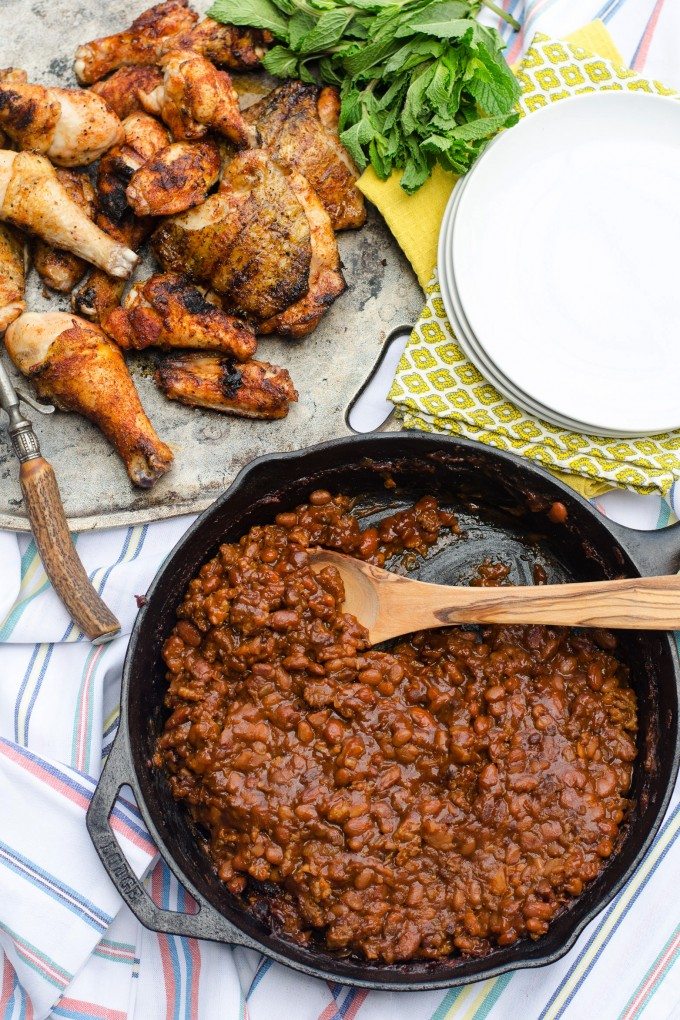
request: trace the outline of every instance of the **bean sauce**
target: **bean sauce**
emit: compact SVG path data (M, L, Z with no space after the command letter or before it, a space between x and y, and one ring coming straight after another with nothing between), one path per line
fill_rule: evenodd
M166 771L173 794L209 836L206 849L219 876L254 914L290 940L385 963L462 954L480 956L523 937L540 938L557 912L592 882L615 849L626 812L636 750L636 701L612 634L533 626L493 626L420 632L386 650L369 649L366 630L342 610L343 585L335 568L311 571L307 549L323 545L381 564L400 551L423 555L445 529L457 530L456 519L429 497L363 531L348 498L316 490L298 510L280 514L273 525L253 528L237 543L225 544L190 583L163 652L168 671L168 719L153 764Z

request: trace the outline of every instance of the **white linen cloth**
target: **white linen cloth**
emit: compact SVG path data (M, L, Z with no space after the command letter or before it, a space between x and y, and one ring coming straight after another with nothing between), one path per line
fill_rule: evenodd
M110 645L94 648L81 638L48 584L30 537L0 532L0 1019L39 1020L48 1016L86 1020L180 1020L242 1020L407 1020L582 1018L596 1016L600 1020L680 1017L680 912L676 888L680 869L680 799L677 793L648 858L618 898L587 928L570 954L554 965L444 992L398 994L368 993L304 977L248 951L146 932L122 903L96 857L85 828L85 810L116 729L120 675L128 635L137 610L135 596L144 592L168 552L189 524L191 518L79 536L76 544L90 577L123 624L123 635ZM601 16L628 64L680 89L680 1L672 0L505 0L504 4L524 25L522 33L507 33L512 61L536 30L559 37ZM170 909L186 909L187 896L156 856L133 804L120 800L113 820L122 848L137 874L149 873L148 884L156 901ZM602 511L631 526L650 528L667 525L673 509L658 498L613 492L595 502Z

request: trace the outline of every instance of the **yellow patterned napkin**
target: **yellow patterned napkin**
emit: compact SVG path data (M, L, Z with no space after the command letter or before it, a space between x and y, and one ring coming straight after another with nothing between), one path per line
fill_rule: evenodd
M506 399L488 382L465 356L446 317L435 271L426 287L427 303L409 340L389 394L406 427L451 433L516 453L544 464L590 498L618 485L642 493L667 494L680 471L680 432L629 440L583 435L564 430L526 414ZM604 26L596 23L562 42L537 34L517 71L522 91L520 106L522 115L568 96L599 89L641 90L670 96L677 93L622 66ZM432 268L441 217L456 178L443 172L431 183L429 204L420 191L420 211L410 205L415 199L393 199L392 190L399 185L392 180L382 184L383 190L362 178L362 190L377 204L421 279ZM606 55L594 55L595 47ZM593 48L583 48L584 40Z

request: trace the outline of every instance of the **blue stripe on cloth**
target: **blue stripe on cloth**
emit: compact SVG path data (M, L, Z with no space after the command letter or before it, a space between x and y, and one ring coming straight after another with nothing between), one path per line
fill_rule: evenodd
M50 897L64 906L73 913L81 917L89 925L97 930L108 927L113 918L79 893L56 877L15 851L0 840L0 863L32 884L45 890Z
M180 1020L181 1001L184 994L177 944L177 936L167 935L167 939L173 974L174 991L173 1000L173 1020ZM170 899L170 889L171 873L163 862L162 867L162 904L165 909L173 909Z
M246 1001L248 1000L255 990L272 965L273 961L268 958L262 958L257 970L252 981L246 997Z
M606 0L601 9L594 15L594 20L603 20L605 23L609 21L618 10L625 4L626 0Z
M111 566L105 569L102 578L97 585L98 594L101 596L107 581L113 569L121 563L129 547L134 528L128 528L123 543L119 556ZM65 642L75 628L75 623L71 620L60 642ZM97 568L90 576L90 581L94 583L94 578L101 568ZM77 640L83 640L85 635L81 635Z
M192 1014L193 963L190 948L189 939L185 937L178 938L178 943L182 950L185 959L186 973L185 1020L195 1020ZM186 890L180 885L178 891L179 908L185 912L188 905Z
M40 650L42 646L37 643L32 654L18 693L15 705L14 714L14 738L16 742L20 742L19 725L19 712L24 693L33 667Z
M39 673L30 698L24 722L24 743L28 744L30 721L35 704L50 661L54 650L54 644L50 644L49 648Z
M82 1008L74 1009L58 1005L53 1007L50 1017L62 1017L68 1020L101 1020L107 1013L95 1013L83 1010Z
M672 837L631 897L593 957L583 975L579 978L563 1004L554 1016L554 1020L559 1020L592 971L595 964L630 910L655 873L680 835L680 829ZM615 910L625 892L625 888L606 910L597 926L586 942L541 1013L537 1020L543 1020L597 937L606 925ZM673 824L680 814L680 805L678 805L666 821L657 835L653 846L659 843L665 833Z
M91 800L97 781L79 772L77 781L71 774L59 769L51 763L35 755L26 748L0 737L0 744L5 744L11 747L16 753L37 764L48 773L88 800ZM141 821L141 816L135 804L121 796L117 802L112 812L113 816L124 822L138 835L148 842L151 848L155 847Z

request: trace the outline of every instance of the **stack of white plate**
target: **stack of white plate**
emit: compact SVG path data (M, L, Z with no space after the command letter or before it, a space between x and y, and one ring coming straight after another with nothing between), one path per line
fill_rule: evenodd
M625 437L659 433L680 427L680 101L652 94L608 91L567 98L528 116L494 141L454 190L446 210L439 239L438 268L444 306L462 349L479 370L504 396L533 416L577 432Z

